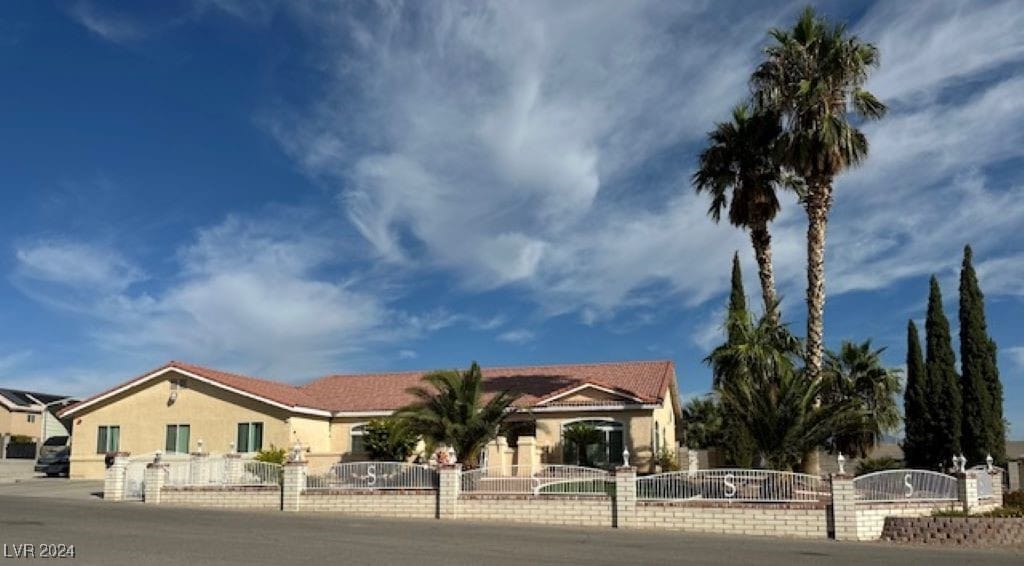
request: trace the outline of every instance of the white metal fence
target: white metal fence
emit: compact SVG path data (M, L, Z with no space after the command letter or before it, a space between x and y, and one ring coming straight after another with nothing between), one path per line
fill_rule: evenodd
M817 476L779 471L744 469L714 469L693 471L671 472L644 477L637 479L637 500L697 500L763 502L813 502L827 500L832 496L827 481Z
M508 466L504 468L492 467L465 471L461 473L460 486L462 492L474 494L526 494L530 495L553 494L570 494L574 495L587 494L599 495L606 494L611 488L609 473L604 470L578 466L556 465L540 465L536 466Z
M251 460L232 459L223 457L206 457L206 458L166 462L165 485L174 487L197 486L271 486L280 484L282 477L282 466L274 463Z
M901 469L879 471L854 478L853 482L857 503L908 501L943 501L956 500L958 496L958 482L955 477L937 472L922 470Z
M993 482L987 466L983 465L979 465L971 468L966 472L976 478L977 484L977 491L979 499L994 498Z
M438 475L436 470L427 466L398 462L354 462L334 464L327 473L306 476L306 490L327 489L376 490L422 490L437 489Z

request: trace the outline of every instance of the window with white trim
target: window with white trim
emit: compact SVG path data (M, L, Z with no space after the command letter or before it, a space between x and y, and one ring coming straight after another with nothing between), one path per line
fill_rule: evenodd
M352 426L350 431L351 443L350 454L357 454L361 455L366 453L365 439L366 431L365 429L366 423L365 423Z
M166 434L165 451L169 453L189 453L190 449L190 425L186 424L172 424L166 426Z
M28 414L27 417L27 421L28 423L32 423L36 422L36 415L34 414Z
M237 438L236 447L237 451L242 453L251 452L257 452L262 450L263 430L263 422L252 422L250 423L239 423L237 427Z
M624 436L624 428L622 424L616 421L594 420L584 420L562 423L563 437L563 460L564 464L577 465L588 464L592 466L605 467L623 464ZM566 427L577 423L584 423L593 426L599 433L599 442L586 446L586 462L581 461L578 447L564 442L564 431Z
M97 438L97 453L103 454L119 451L120 426L99 426Z

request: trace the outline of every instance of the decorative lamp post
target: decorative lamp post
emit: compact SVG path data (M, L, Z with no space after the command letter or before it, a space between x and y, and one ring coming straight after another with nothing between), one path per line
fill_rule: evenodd
M293 447L292 452L292 462L298 462L302 461L302 448L300 443L297 440Z
M840 451L837 458L838 468L838 473L841 475L845 475L845 467L846 459Z
M162 460L163 451L161 450L156 450L154 456L154 462L155 464L159 464Z
M234 441L233 441L229 443L229 454L235 454L236 452L236 446Z
M197 452L200 454L204 453L203 452L203 444L204 444L202 439L198 439L200 440L197 440Z
M959 458L959 470L962 474L966 472L966 466L967 460L965 456L961 453L960 457Z
M628 448L624 448L623 453L623 466L625 467L629 467L629 461L630 453L628 450Z
M989 472L990 473L994 470L993 464L994 460L990 453L988 454L985 459L988 473Z

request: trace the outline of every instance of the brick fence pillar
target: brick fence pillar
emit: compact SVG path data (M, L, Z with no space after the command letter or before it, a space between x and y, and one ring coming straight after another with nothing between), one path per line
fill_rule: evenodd
M958 485L958 498L964 512L970 513L979 506L979 502L977 480L972 474L966 473L957 473Z
M992 495L996 505L1000 507L1003 505L1004 490L1003 483L1003 471L997 468L995 468L990 472L990 479L992 487Z
M630 466L622 466L615 469L614 476L615 493L613 501L613 519L612 526L618 528L636 528L637 488L637 468Z
M461 479L462 464L457 463L455 464L444 464L440 465L438 470L439 474L437 514L437 519L456 519L458 514L458 508Z
M832 501L831 508L831 519L835 540L858 540L858 529L856 509L856 496L852 477L845 474L833 474L831 478Z
M229 485L236 485L240 484L244 474L244 464L240 454L234 453L225 454L226 468L226 473L225 482Z
M210 477L210 471L208 463L208 453L195 452L190 454L189 477L190 484L195 485L205 485L209 483Z
M126 471L129 460L127 452L119 452L114 455L114 460L110 468L105 471L103 494L103 499L111 501L124 501L126 477Z
M1016 491L1022 489L1022 468L1024 468L1024 458L1014 460L1010 460L1008 463L1007 473L1009 474L1009 487L1010 491Z
M301 508L301 495L306 485L306 481L308 465L306 461L302 460L290 461L284 464L282 488L282 511L299 511Z
M160 504L162 489L164 485L167 469L167 465L155 462L149 464L145 471L145 475L144 502L148 504Z

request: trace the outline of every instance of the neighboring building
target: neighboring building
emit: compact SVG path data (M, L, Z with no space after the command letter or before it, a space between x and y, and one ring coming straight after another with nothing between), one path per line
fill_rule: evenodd
M64 396L25 391L6 388L0 388L0 458L6 458L12 437L27 437L36 447L52 436L68 435L68 431L64 424L54 415L56 411L74 402L74 399ZM30 455L25 451L21 451L20 457L34 457L34 451Z
M418 384L425 372L414 372L329 376L298 386L233 374L172 361L162 367L67 408L60 415L74 421L71 478L102 478L106 454L119 451L140 455L161 451L178 453L197 452L201 440L204 453L253 452L273 446L289 447L298 442L308 450L312 467L323 468L336 461L366 459L362 451L362 428L371 418L387 416L415 399L406 390ZM622 462L622 449L629 448L632 463L647 471L653 468L653 455L662 449L674 453L681 410L674 367L671 361L630 362L493 368L483 368L486 390L491 393L507 389L522 393L514 420L522 423L516 433L535 436L544 462L570 462L574 451L564 449L561 439L563 426L574 422L591 421L603 432L604 442L592 450L591 460L608 467Z

